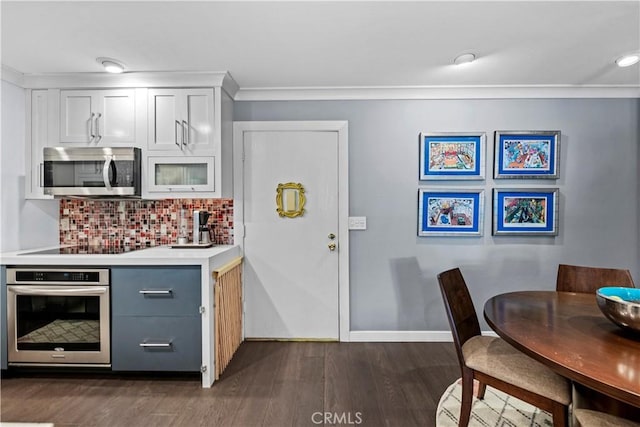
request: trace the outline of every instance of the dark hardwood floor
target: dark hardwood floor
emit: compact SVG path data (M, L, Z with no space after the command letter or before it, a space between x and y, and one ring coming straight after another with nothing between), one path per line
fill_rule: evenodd
M0 383L0 420L7 422L51 422L58 426L304 426L331 425L394 426L434 426L437 403L445 388L460 376L453 343L317 343L295 342L244 342L221 377L210 389L201 389L199 376L174 376L79 374L10 372Z

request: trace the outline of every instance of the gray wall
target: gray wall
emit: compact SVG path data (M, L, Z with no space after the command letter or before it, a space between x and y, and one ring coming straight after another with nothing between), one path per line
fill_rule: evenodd
M349 120L349 158L350 216L367 216L367 231L350 231L350 258L351 330L449 330L436 280L437 272L459 266L464 274L480 315L485 300L498 293L530 289L554 289L558 263L628 268L640 284L638 207L640 99L542 99L538 100L444 100L235 102L234 120ZM422 131L482 131L487 133L487 168L485 181L431 183L418 181L418 134ZM559 237L491 236L491 190L496 187L507 188L513 186L560 187ZM493 134L494 130L561 130L560 180L492 180ZM485 192L484 236L480 237L417 237L417 191L419 187L483 188Z
M0 94L1 100L1 126L0 159L0 252L31 248L57 244L59 240L58 229L58 201L52 200L25 200L25 90L6 81L2 81Z

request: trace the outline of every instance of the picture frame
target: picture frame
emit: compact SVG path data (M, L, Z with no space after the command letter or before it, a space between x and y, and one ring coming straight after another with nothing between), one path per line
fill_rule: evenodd
M418 236L481 236L483 232L484 208L484 189L453 189L449 190L420 188L418 192Z
M493 235L518 235L541 236L558 236L558 220L559 192L558 188L546 188L524 189L493 189Z
M506 178L559 179L559 167L560 131L495 131L494 165L494 178L499 179Z
M485 172L485 157L486 134L482 132L445 132L431 133L421 132L419 138L420 143L419 180L483 180Z

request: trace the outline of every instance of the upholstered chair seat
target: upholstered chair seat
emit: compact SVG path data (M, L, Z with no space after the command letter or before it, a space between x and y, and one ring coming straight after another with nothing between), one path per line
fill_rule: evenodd
M581 409L574 409L574 415L579 424L579 427L640 427L640 424L635 422L612 415L591 410Z
M465 363L470 368L545 397L568 406L571 401L571 388L568 381L545 366L522 353L500 338L485 336L476 336L469 339L462 347Z

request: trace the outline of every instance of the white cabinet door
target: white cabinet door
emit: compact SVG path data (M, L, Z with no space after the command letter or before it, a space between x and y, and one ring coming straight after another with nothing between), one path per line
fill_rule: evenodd
M213 194L215 191L214 168L214 157L194 156L169 157L161 156L148 156L148 192L151 193L171 193L170 197L174 198L181 197L190 197L195 193L207 192ZM167 198L166 194L162 196Z
M60 128L60 143L81 143L86 144L92 141L95 137L95 117L97 106L93 104L93 91L61 91Z
M216 128L214 118L214 91L211 87L202 89L149 89L149 149L178 152L185 154L202 154L214 149L215 143Z
M31 121L28 131L26 147L26 161L27 173L25 177L25 199L51 199L53 196L44 195L43 188L43 148L47 146L48 142L48 132L49 106L50 102L49 91L45 90L32 90L30 99L27 100L31 103L27 106Z
M60 144L79 144L83 145L94 144L133 144L135 140L135 90L64 90L60 92Z
M186 151L194 152L200 149L211 149L214 145L215 128L214 121L214 96L213 89L189 89L184 91L184 96L186 107L185 115L186 119L183 123L185 127L186 143Z
M148 93L149 123L149 149L164 150L181 150L184 139L184 133L182 133L180 95L181 90L169 89L150 89Z
M109 90L107 91L101 91L97 96L97 100L99 107L98 114L102 115L97 118L96 133L99 139L98 143L113 144L120 143L129 145L135 143L135 125L136 121L135 102L135 90Z

